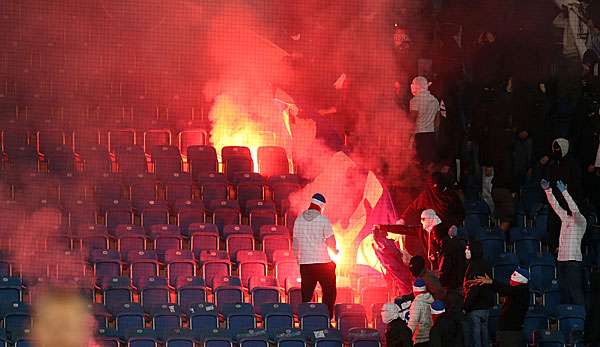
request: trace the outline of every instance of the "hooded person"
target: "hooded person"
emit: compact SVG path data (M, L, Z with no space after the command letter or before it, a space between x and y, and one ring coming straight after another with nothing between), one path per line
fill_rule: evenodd
M435 132L436 132L435 122L440 108L440 103L429 91L430 82L424 76L416 76L411 83L411 92L414 96L409 103L409 108L411 116L415 119L415 142L417 157L421 164L425 166L434 163L438 161L437 145Z
M407 324L409 320L409 311L412 301L410 300L403 300L399 302L387 303L382 306L381 313L382 320L387 326L385 336L387 347L413 347L412 338L412 331L409 329Z
M336 294L336 265L329 256L328 249L338 253L336 241L331 223L322 213L325 207L326 199L322 194L317 193L312 196L310 207L295 220L293 231L293 248L300 267L302 300L309 303L312 299L316 285L319 283L323 292L323 302L328 306L330 317L333 317Z
M423 211L430 209L435 211L437 215L443 223L446 230L453 225L458 226L462 224L464 217L464 206L459 196L454 190L450 189L447 180L441 172L434 172L428 179L427 187L405 208L396 224L411 226L420 224L420 219ZM405 247L408 252L413 255L424 254L427 248L428 236L426 232L422 232L416 237L407 236L405 240Z
M445 301L448 311L453 312L458 311L462 311L463 297L463 285L464 277L467 266L467 262L465 256L465 241L457 237L458 231L457 226L453 226L447 230L442 230L434 234L438 250L438 271L441 284L446 290L447 296Z
M446 296L446 291L442 286L438 277L426 268L426 264L425 259L421 256L415 256L410 259L409 265L409 269L414 278L422 278L425 282L427 290L436 300L445 300Z
M465 298L463 308L466 314L466 318L470 328L468 332L472 335L468 340L472 341L474 347L485 347L489 346L489 335L488 331L489 311L495 303L495 294L490 285L484 285L480 286L465 286ZM468 263L465 275L465 283L478 277L485 276L491 276L492 272L491 267L483 257L483 249L481 241L477 240L473 240L465 250L465 257Z
M502 304L500 316L498 321L497 342L499 347L513 347L524 343L522 332L524 320L529 304L529 270L518 266L511 275L508 284L503 283L495 279L493 280L487 275L478 277L468 283L469 286L476 285L488 285L501 296L505 298Z
M437 300L431 304L432 321L433 323L430 333L429 347L462 347L464 344L462 325L460 320L456 313L452 313L447 310L443 301Z
M413 291L414 299L411 304L410 309L408 325L412 332L414 346L426 346L429 341L429 335L432 324L431 311L431 305L434 301L433 297L427 290L425 281L421 278L417 278L413 284Z
M559 204L563 209L567 209L568 205L562 194L556 186L556 182L560 181L569 187L569 192L574 201L579 201L583 198L582 177L580 167L574 158L570 154L570 144L568 140L563 138L558 138L553 141L552 148L552 153L547 163L542 169L542 178L551 183L552 192ZM548 219L548 245L551 252L557 252L559 244L559 238L561 223L561 219L554 211L550 211Z

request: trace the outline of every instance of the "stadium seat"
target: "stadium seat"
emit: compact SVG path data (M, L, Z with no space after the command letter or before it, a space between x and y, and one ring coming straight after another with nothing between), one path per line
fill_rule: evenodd
M58 145L60 146L53 147L45 152L44 160L47 164L47 168L49 172L54 174L67 173L72 173L76 172L75 154L70 146L62 145Z
M510 231L510 239L513 243L513 249L515 253L519 259L520 263L528 266L531 258L536 254L541 252L541 243L539 239L535 236L533 232L523 228L512 228Z
M562 347L566 346L566 339L560 331L555 331L545 330L541 332L539 338L539 342L538 346L543 347Z
M277 223L277 217L276 210L273 208L265 207L253 208L249 213L249 219L250 225L254 233L255 237L259 238L258 237L260 232L261 227L267 225L273 225Z
M215 303L220 312L224 306L230 304L234 304L244 302L244 293L239 278L226 276L218 276L213 278L212 283Z
M6 152L8 156L8 166L18 171L25 172L30 172L38 170L38 162L39 158L36 149L27 145L23 146L15 147L9 152Z
M300 326L302 330L306 333L311 333L314 331L328 329L329 327L330 318L328 313L328 309L326 305L321 303L301 303L298 308L298 317L300 322Z
M571 332L577 330L584 330L585 326L586 312L584 306L576 305L563 305L561 304L554 308L555 315L559 325L559 330L565 337L570 336Z
M371 313L372 325L380 334L380 336L385 336L385 332L387 328L387 324L384 323L381 316L381 310L384 304L385 303L376 303L371 306Z
M113 313L115 316L115 325L118 332L120 336L124 337L130 335L128 334L139 329L143 329L145 325L145 313L140 304L130 302L126 302L113 309Z
M190 129L188 128L178 133L178 143L180 150L183 155L189 155L189 149L192 147L204 145L207 141L208 136L206 131L203 129ZM215 153L215 159L216 157L216 151Z
M115 151L118 168L118 172L127 177L133 177L139 174L143 174L147 172L147 164L145 154L143 148L138 146L126 146L121 148L117 148Z
M344 304L342 303L353 304L354 302L354 290L352 287L348 286L340 286L337 288L336 303L337 304ZM320 286L316 288L320 288Z
M202 251L206 251L217 250L219 245L219 232L216 225L208 223L194 223L189 225L188 229L190 234L192 252L198 257Z
M110 310L116 307L118 307L125 303L132 302L133 296L131 288L131 281L129 277L112 277L114 278L104 279L100 286L103 291L103 295L104 305Z
M265 179L261 174L253 172L237 172L233 177L231 181L232 184L236 186L243 183L251 183L262 186L265 184Z
M164 340L164 338L168 336L169 332L177 328L181 328L182 322L182 314L178 306L174 304L162 304L164 305L155 306L151 308L148 312L150 314L152 321L152 326L155 331L160 338Z
M284 286L285 279L290 278L296 278L300 277L300 268L295 257L289 259L276 261L274 262L275 272L275 276L277 280L281 287L285 287Z
M213 279L224 276L231 276L231 263L227 260L208 260L201 263L202 269L203 277L206 282L212 283Z
M203 203L199 200L177 200L174 205L173 209L177 217L177 224L180 228L183 235L188 237L190 236L189 229L190 225L196 223L205 223L205 212Z
M240 234L253 235L251 228L247 225L225 225L223 230L222 237L222 238L226 240L230 235L236 235Z
M231 234L226 237L225 242L226 246L226 250L231 254L235 255L238 251L247 250L251 251L255 249L254 238L251 234L240 233L236 234Z
M2 308L2 313L3 327L9 334L14 335L18 335L26 330L31 329L32 323L32 318L30 314L30 308L28 304L20 302L14 302L7 305Z
M129 185L129 193L132 204L136 209L141 210L145 205L146 207L148 201L157 201L157 181L156 177L152 174L143 173L139 173L126 180Z
M150 153L153 148L160 146L170 146L172 142L172 135L170 129L149 129L143 132L143 142L144 148L146 153Z
M241 208L242 212L247 215L249 211L247 208L247 202L251 200L263 200L264 196L264 190L262 182L261 183L247 182L242 182L237 185L236 190L237 196L236 196Z
M187 315L189 318L189 323L190 329L195 332L200 332L200 333L208 331L212 329L218 328L219 324L219 318L217 310L215 304L205 303L196 303L189 307L187 311Z
M308 344L306 337L301 330L297 329L285 329L284 331L280 331L273 334L274 335L272 339L274 340L277 347L306 347Z
M368 325L367 318L365 310L363 306L358 304L345 304L341 303L335 305L335 313L337 328L340 332L341 336L344 341L348 341L349 332L351 328L366 328Z
M178 277L175 287L177 295L177 303L184 311L196 304L207 302L207 290L205 282L202 277L189 276L185 277Z
M108 311L104 305L96 303L88 303L88 307L89 311L93 313L97 328L101 329L108 328L108 323L111 318L112 320L112 315Z
M243 285L247 287L249 285L249 281L250 277L255 276L267 276L267 261L266 254L261 251L239 251L235 256L235 258L238 263L238 269L240 276Z
M94 276L97 280L101 280L104 278L110 278L117 277L121 276L122 271L121 268L122 265L119 252L113 250L101 249L92 249L90 256L90 262L93 264Z
M165 198L171 206L174 206L177 201L188 201L192 200L193 196L193 184L192 177L187 173L179 172L175 172L163 178L164 185L165 189Z
M115 232L117 239L117 246L119 251L123 254L127 254L132 251L146 250L147 238L142 228L138 226L126 225L119 225ZM119 231L118 228L122 226L126 227Z
M158 340L157 333L154 329L150 329L144 328L146 329L136 329L138 330L128 332L127 336L124 340L126 341L128 347L158 347Z
M181 278L192 277L196 275L196 262L192 251L186 250L168 249L165 254L165 259L167 274L169 280L169 284L174 287L180 277Z
M310 335L313 342L313 347L343 347L343 342L342 337L339 330L330 328L330 329L321 330Z
M274 278L266 276L253 276L250 277L248 286L251 298L251 302L254 307L257 314L262 315L261 308L263 304L276 303L281 302L281 295L280 290L277 285L277 280Z
M233 347L234 344L232 334L228 329L212 329L207 334L204 339L204 347Z
M376 329L364 328L353 328L349 330L347 337L348 337L348 341L351 347L381 347L381 337L380 333Z
M14 277L2 277L0 280L0 307L4 305L10 304L14 302L22 302L22 284L20 278Z
M118 200L113 200L111 205L107 205L107 209L105 213L105 222L107 227L110 231L114 230L118 225L125 224L133 224L134 218L133 209L131 205L128 201Z
M286 226L280 225L262 225L259 231L258 240L262 242L262 241L266 235L272 235L270 234L278 235L282 235L291 236L291 234L289 230Z
M222 232L225 225L236 224L240 224L241 220L241 215L240 211L239 204L236 200L221 200L219 201L215 200L210 202L210 210L212 213L212 218L213 224L217 225L220 232Z
M205 250L201 251L198 257L199 262L202 263L209 261L230 261L229 253L227 251L223 250Z
M176 146L168 146L165 145L161 146L156 146L150 149L152 162L154 165L154 171L157 177L162 180L169 178L174 173L181 173L182 169L182 159L179 150Z
M140 283L138 288L140 291L140 301L145 309L151 309L157 306L159 306L170 301L170 295L169 291L168 282L166 278L162 277L150 277Z
M157 253L153 251L132 250L127 253L127 261L129 264L129 273L134 287L139 288L139 285L151 277L155 277L159 275L159 265Z
M165 202L152 200L145 202L144 206L140 206L141 216L141 223L144 228L148 230L154 225L168 224L169 220L169 210Z
M116 332L111 329L104 327L98 327L95 340L100 347L120 347L120 340Z
M203 202L210 207L210 203L213 201L221 201L227 199L228 191L228 187L226 182L212 181L207 181L205 182L200 182L201 193Z
M266 303L261 305L259 312L263 319L265 329L270 332L275 332L293 328L294 319L291 305L283 303Z
M291 241L289 235L285 234L268 234L262 238L262 250L266 253L268 261L271 263L274 263L274 253L279 251L280 252L291 251Z
M531 258L529 266L530 272L530 279L529 283L530 289L537 290L542 290L546 288L550 287L552 280L556 278L556 273L555 260L553 256L547 253L542 254L538 254Z
M116 200L120 200L122 197L122 192L123 188L121 183L121 176L118 174L104 173L98 176L94 181L94 194L96 201L104 208L108 206L102 204Z
M481 242L483 249L484 258L488 263L493 264L498 257L501 253L505 252L505 235L500 229L484 229L480 235L479 239Z
M277 183L272 183L271 188L273 200L275 203L278 211L282 214L287 211L287 207L290 205L288 199L290 194L300 190L300 186L298 183L284 182L275 182Z
M241 157L231 157L223 161L223 171L225 175L229 181L233 181L234 178L237 173L253 172L253 161L251 158Z
M289 173L289 164L286 152L284 148L275 146L262 146L258 148L257 154L259 167L259 172L263 175L268 177L280 175L284 175Z
M67 221L68 225L71 230L76 230L82 225L96 224L97 220L97 208L95 203L91 201L77 200L72 200L68 203L67 212Z
M543 307L539 306L530 306L525 316L523 326L523 336L526 341L530 341L527 343L533 343L533 331L538 330L548 329L548 320L549 318L547 310Z
M508 284L511 275L519 264L517 257L512 253L501 253L495 260L492 270L494 279L502 282L503 283Z
M295 314L298 314L299 305L303 303L301 291L301 279L299 275L296 276L289 276L284 279L285 285L285 289L287 298L287 302L291 305L293 310ZM314 299L311 301L315 301Z
M216 151L214 147L201 145L197 145L188 147L187 152L187 160L190 164L190 171L196 180L201 173L214 172L219 172L218 163ZM181 153L184 153L183 148Z
M150 228L150 236L153 240L154 248L158 255L160 261L164 261L166 253L170 250L182 250L182 242L183 238L177 226L168 224L159 224L157 225L152 225Z
M235 303L233 304L224 304L219 308L222 312L226 323L226 328L234 334L250 329L254 329L256 327L255 314L252 304L242 303Z
M236 334L236 340L240 347L269 347L269 341L268 336L266 331L261 329L248 329L244 331Z

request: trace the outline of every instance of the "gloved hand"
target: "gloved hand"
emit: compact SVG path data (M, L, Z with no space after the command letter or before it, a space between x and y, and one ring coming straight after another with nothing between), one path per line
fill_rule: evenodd
M557 181L556 185L558 190L562 193L567 190L567 185L563 183L563 182L559 180L560 181Z
M454 225L453 225L449 228L448 233L449 237L452 238L456 237L458 233L458 228Z
M543 178L540 182L541 188L544 190L548 190L550 187L550 185L548 181L544 179Z

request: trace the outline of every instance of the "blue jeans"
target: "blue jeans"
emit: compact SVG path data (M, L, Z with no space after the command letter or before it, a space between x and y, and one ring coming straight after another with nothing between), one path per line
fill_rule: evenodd
M471 338L468 340L472 340L472 347L488 347L489 345L488 321L489 315L489 310L474 310L467 313L467 319L471 326Z
M560 299L561 304L581 305L585 305L584 288L584 280L583 263L579 261L557 261L558 269L558 279L560 291Z

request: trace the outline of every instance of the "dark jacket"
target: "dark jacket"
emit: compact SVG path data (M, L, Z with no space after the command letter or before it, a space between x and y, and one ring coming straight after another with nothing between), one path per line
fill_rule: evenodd
M464 241L456 238L451 238L446 235L441 241L439 275L442 286L447 289L455 289L462 288L464 276L467 266L465 256L465 246Z
M402 319L398 318L390 322L387 327L385 335L387 347L413 347L412 338L412 332L407 325Z
M460 226L464 218L464 209L463 204L458 195L452 190L448 189L441 191L434 188L428 188L420 193L417 197L404 211L401 215L407 225L420 224L420 216L423 211L427 209L433 209L440 218L446 224Z
M446 312L440 315L434 323L430 331L430 335L429 347L461 347L464 345L463 330L461 323L457 315Z
M482 286L465 286L465 292L464 311L469 312L475 310L485 310L493 307L495 299L495 294L490 285L484 285ZM483 249L480 241L473 241L470 245L471 256L465 275L465 281L472 280L479 276L483 276L486 274L491 277L492 273L491 268L483 257Z
M528 308L529 300L529 294L528 285L510 286L494 280L491 287L506 299L502 305L500 316L498 323L498 331L518 331L522 330L524 318Z

